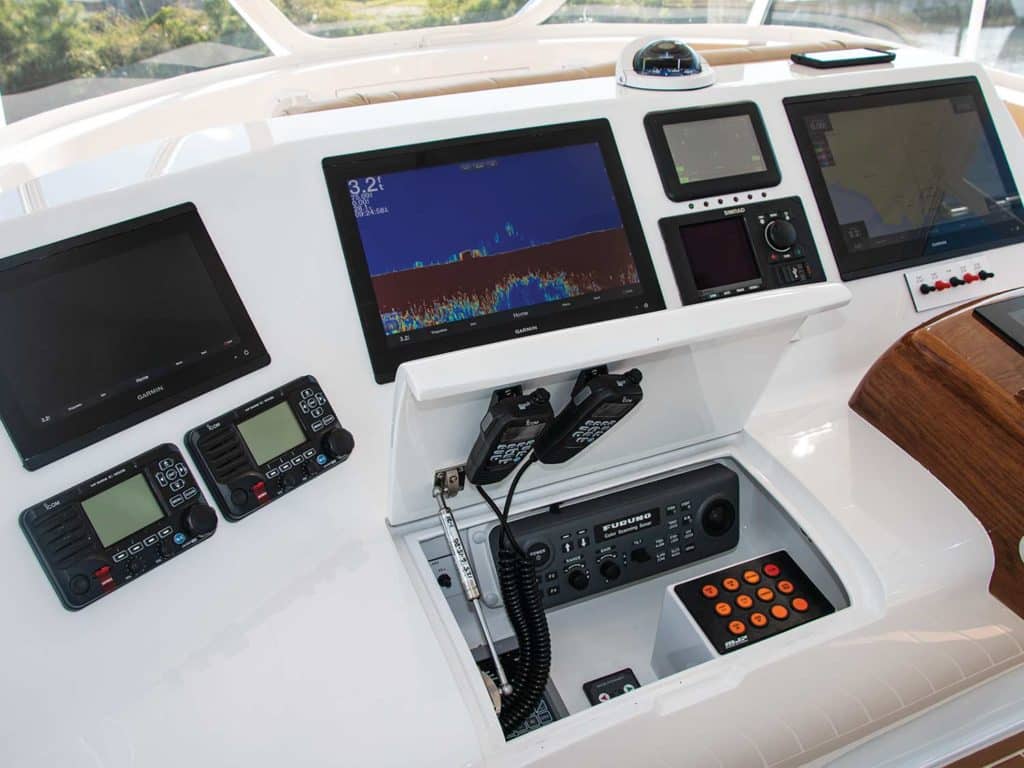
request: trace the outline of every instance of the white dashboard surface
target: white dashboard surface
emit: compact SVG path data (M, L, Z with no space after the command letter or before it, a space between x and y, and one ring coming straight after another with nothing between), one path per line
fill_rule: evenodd
M184 201L194 201L272 358L271 365L33 473L24 471L10 441L0 439L0 481L6 489L7 520L0 528L0 555L6 583L0 594L0 765L15 767L237 765L257 766L382 765L646 764L771 765L826 752L831 739L804 736L798 750L749 762L727 713L743 711L752 730L775 722L771 710L824 688L815 677L844 664L845 685L873 668L881 675L912 658L962 660L965 649L982 648L989 658L944 687L931 679L931 693L953 692L1022 663L1024 625L986 592L993 556L984 529L948 490L847 408L847 400L866 369L897 336L920 322L899 272L849 283L850 304L810 318L783 356L738 444L787 498L813 497L828 513L818 545L846 566L855 605L799 644L800 655L779 647L735 655L718 680L685 688L668 680L628 701L582 714L509 746L476 705L468 680L456 673L436 616L401 557L387 514L394 388L373 381L320 164L324 156L540 124L608 116L612 124L668 307L681 305L656 221L688 209L665 199L644 133L642 116L655 109L753 99L760 107L784 178L768 197L801 196L830 282L839 278L781 102L788 95L972 75L980 78L1019 185L1024 183L1024 146L980 67L908 50L899 52L896 65L814 74L783 61L723 68L713 89L680 94L623 93L608 79L436 98L271 120L133 149L39 180L53 206L22 216L0 196L0 257ZM222 522L212 540L77 614L63 610L16 524L19 510L164 441L180 444L186 430L307 372L317 377L357 446L343 466L237 524ZM1001 289L1024 284L1019 246L988 253ZM1016 703L1024 722L1020 688L977 704L976 717ZM897 706L871 715L859 727L889 728ZM851 743L834 727L835 749Z

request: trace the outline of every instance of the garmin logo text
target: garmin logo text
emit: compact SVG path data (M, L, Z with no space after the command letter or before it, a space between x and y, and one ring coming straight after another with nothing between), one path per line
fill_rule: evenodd
M651 509L646 511L617 519L595 527L595 538L600 541L606 541L617 536L638 531L658 524L660 519L659 510Z
M536 325L521 327L514 330L515 335L520 335L526 333L533 332L538 330L538 326Z
M164 390L165 386L158 386L145 391L137 395L137 400L141 401Z

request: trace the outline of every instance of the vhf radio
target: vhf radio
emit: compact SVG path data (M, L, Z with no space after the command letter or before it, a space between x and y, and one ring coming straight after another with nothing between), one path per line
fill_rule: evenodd
M539 462L546 464L565 463L602 436L631 411L644 398L640 384L643 376L638 369L632 369L623 374L609 374L607 366L598 366L582 371L579 375L572 391L571 400L555 419L548 429L539 436L533 446L535 456Z
M529 452L538 436L550 425L554 417L548 391L540 387L529 395L524 395L522 386L518 385L496 391L492 394L488 409L480 424L480 433L471 450L466 466L466 474L468 481L477 486L494 483L504 479Z
M20 524L65 608L77 611L215 533L217 520L175 446L166 443L22 512Z
M210 489L214 492L222 514L230 521L237 521L346 460L354 448L353 436L339 424L332 408L314 377L307 374L234 410L189 431L185 437L186 444Z

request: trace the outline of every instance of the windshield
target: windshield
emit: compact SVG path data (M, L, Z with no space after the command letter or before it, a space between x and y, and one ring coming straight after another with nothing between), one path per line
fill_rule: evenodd
M462 27L502 22L520 38L534 25L606 25L609 30L620 24L666 25L695 23L797 26L829 29L921 47L978 61L1006 71L1024 73L1024 0L700 0L400 0L0 0L0 126L75 102L168 78L273 55L314 51L317 45L337 45L342 55L346 40L322 40L458 25ZM259 19L255 30L244 19Z

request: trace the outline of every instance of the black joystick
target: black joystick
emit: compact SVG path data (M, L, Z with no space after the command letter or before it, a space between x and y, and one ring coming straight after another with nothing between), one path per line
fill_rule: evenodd
M767 242L773 249L784 252L789 250L797 241L797 231L793 224L783 219L779 219L771 221L767 224L764 231L764 235Z
M183 518L184 527L190 534L201 539L210 536L217 528L217 517L212 508L206 504L198 503L192 506L185 514Z
M354 447L354 439L351 433L347 430L340 426L332 429L324 436L321 443L323 452L330 457L345 461L353 451Z
M705 532L710 536L717 537L724 535L731 529L735 521L736 515L735 508L732 503L725 499L716 499L709 503L704 509L701 516L701 524Z

